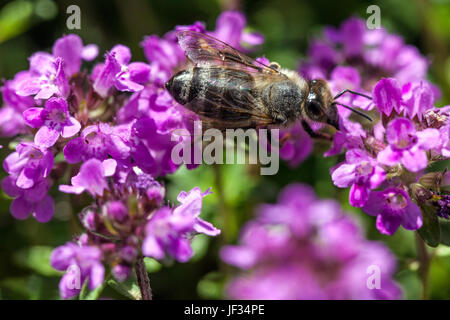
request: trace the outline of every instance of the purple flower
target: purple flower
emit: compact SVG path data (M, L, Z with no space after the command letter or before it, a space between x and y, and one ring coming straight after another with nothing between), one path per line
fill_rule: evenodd
M308 49L308 56L311 57L312 62L309 64L303 64L303 69L301 73L310 79L324 78L324 70L328 70L332 69L339 59L338 53L328 44L321 40L314 39L311 43Z
M366 35L366 29L364 20L359 18L352 17L343 22L338 30L331 28L327 28L326 31L327 40L342 45L345 56L350 57L358 56L362 55L363 51L364 43L364 39Z
M27 77L24 77L18 85L17 90L17 94L21 96L27 96L34 95L34 100L43 99L48 99L53 96L65 98L68 96L70 89L64 68L64 62L62 58L55 58L50 54L43 52L39 52L30 57L30 69Z
M297 123L288 129L283 129L281 132L280 140L283 141L280 150L280 157L288 162L290 166L295 167L305 160L311 153L313 148L313 144L312 140L309 136L303 129L300 123Z
M397 188L389 188L382 191L372 191L367 202L363 208L363 211L370 215L377 217L376 226L381 233L389 235L393 235L401 224L406 230L418 230L422 225L422 215L418 206L412 202L408 195L404 190Z
M264 38L261 34L257 33L252 33L244 32L244 28L246 27L246 19L244 15L240 12L236 11L224 11L217 19L215 32L211 32L211 35L220 40L224 42L241 51L245 51L241 43L245 43L251 45L258 45L264 43Z
M442 155L443 156L447 158L450 158L450 121L449 123L439 129L440 135L440 140L441 140L439 148Z
M438 207L437 211L437 215L445 219L450 219L450 195L442 195L436 202L437 207Z
M345 148L349 149L358 148L363 148L364 144L363 142L363 138L366 138L367 134L363 128L360 123L351 121L344 117L340 119L340 123L339 125L341 130L336 132L333 137L332 145L331 149L324 153L325 157L333 156L338 154Z
M80 137L71 140L63 149L64 156L68 163L77 163L81 161L85 161L92 158L98 159L102 161L107 159L110 156L117 160L127 158L129 155L130 149L125 142L115 131L112 127L105 123L100 123L96 125L87 126L81 133Z
M13 107L8 105L4 105L0 110L0 135L3 137L13 137L19 134L27 133L27 127L25 123L22 115L22 111L19 111Z
M119 281L122 282L126 280L130 275L131 273L131 269L129 266L122 264L118 264L112 268L112 273L115 278Z
M7 156L3 164L5 171L15 178L17 187L24 189L32 188L37 181L41 181L42 178L48 177L53 166L54 161L53 154L47 150L43 150L34 144L29 142L22 142L17 145L15 152Z
M267 204L260 207L256 218L245 226L238 245L224 247L219 254L225 262L244 270L241 274L237 276L228 283L226 290L229 297L235 299L398 299L402 293L392 279L395 268L395 260L391 253L382 245L364 239L357 224L347 215L343 213L335 201L327 200L318 200L310 187L303 185L290 185L283 190L279 197L278 203L271 205ZM381 273L381 289L371 291L367 286L367 268L374 265L379 266Z
M400 36L388 33L385 29L381 28L370 30L365 27L365 20L358 18L350 18L342 23L338 29L330 27L325 28L322 38L312 40L308 52L309 60L300 64L300 69L305 76L313 78L330 78L329 74L337 64L344 65L357 66L360 71L364 82L370 90L374 82L379 80L379 74L395 77L401 85L413 81L425 79L426 74L429 63L427 59L421 55L417 48L405 44Z
M106 213L108 217L116 221L121 222L122 222L127 218L128 214L128 208L120 201L111 201L106 204Z
M38 52L30 57L30 69L26 77L23 77L16 89L17 94L21 96L27 96L34 95L36 100L43 99L48 99L53 96L67 98L70 90L67 78L78 72L80 68L82 59L89 61L94 59L98 53L98 49L96 45L89 45L84 47L80 37L72 33L57 40L53 47L52 54L44 52Z
M66 193L71 193L80 194L85 191L90 192L92 196L103 196L103 191L109 187L105 178L114 175L117 163L112 159L107 159L102 162L96 159L90 159L81 165L79 173L71 179L72 185L60 185L59 190Z
M405 112L407 116L411 119L417 116L420 121L422 120L423 116L426 112L434 107L435 95L431 86L428 82L420 80L422 81L410 82L406 84L402 88L402 99L405 105Z
M367 40L367 45L368 47L364 54L365 60L371 65L381 69L390 74L400 81L401 84L411 81L419 80L425 78L429 63L426 58L421 55L417 48L405 44L403 40L399 35L389 34L383 29L376 32L371 31L372 35L368 33Z
M134 92L141 91L144 87L143 85L149 80L150 72L150 66L141 62L136 62L130 63L131 57L131 52L128 47L121 45L116 45L110 52L106 54L106 61L94 78L94 89L101 97L105 98L108 94L110 89L114 86L117 90Z
M20 72L15 75L13 80L6 81L4 85L0 90L2 94L4 105L0 110L0 134L9 138L18 134L27 132L27 128L22 115L23 111L35 105L35 102L33 98L20 96L16 93L18 84L24 78L28 77L28 72Z
M412 172L416 172L426 168L428 161L425 150L436 148L439 144L439 132L437 129L429 128L423 130L417 133L413 122L405 118L396 118L389 123L386 130L386 139L389 144L385 149L378 154L377 159L380 163L391 166L401 163L406 168Z
M55 58L59 57L63 59L65 65L65 69L67 76L71 76L79 71L82 61L83 60L90 61L95 59L98 54L98 47L92 44L84 47L81 38L77 35L73 34L69 34L57 40L53 46L52 53Z
M46 179L42 179L34 184L32 187L25 189L19 188L15 180L12 176L8 176L3 179L1 185L4 192L8 195L14 198L10 208L11 213L14 218L21 220L27 219L31 213L39 222L44 223L50 221L54 213L54 202L51 196L47 195L50 185Z
M382 78L376 85L373 90L374 103L377 107L380 113L390 116L393 110L398 114L404 112L404 115L412 119L417 116L420 122L421 121L425 113L434 107L435 93L429 83L425 81L408 82L401 87L398 81L392 78Z
M201 233L212 236L220 235L220 231L207 222L198 217L201 211L203 197L211 193L208 189L204 194L199 188L195 188L188 192L181 192L177 199L181 204L175 208L164 207L155 212L151 217L146 227L146 237L143 243L142 250L145 256L152 257L159 260L164 258L166 254L181 262L186 262L192 257L193 251L190 245L189 235L195 233Z
M39 128L35 136L35 144L44 148L48 148L54 145L57 141L60 135L64 138L68 138L73 136L78 133L81 127L80 123L74 117L70 116L67 102L61 98L50 98L45 104L45 108L28 108L23 114L25 121L28 125L34 128Z
M396 79L388 78L384 78L377 83L373 90L373 96L374 102L378 109L381 114L385 114L389 117L394 109L399 114L400 112L401 102L402 96L401 87Z
M349 198L349 201L352 206L361 207L367 202L371 190L377 188L385 179L386 174L382 167L377 164L376 160L368 156L365 151L358 149L351 149L346 154L346 162L341 164L332 171L332 180L335 185L341 188L345 188L351 186Z
M102 251L96 247L69 242L68 243L53 250L50 259L51 266L57 270L64 271L66 272L60 281L59 286L60 296L64 299L68 299L78 295L85 281L88 280L88 289L93 290L103 283L105 270L102 261Z
M143 48L146 57L149 62L153 65L159 66L162 70L167 71L171 73L174 68L181 64L185 62L185 55L183 51L178 44L176 37L171 37L170 35L166 35L163 39L155 35L145 37L141 45Z

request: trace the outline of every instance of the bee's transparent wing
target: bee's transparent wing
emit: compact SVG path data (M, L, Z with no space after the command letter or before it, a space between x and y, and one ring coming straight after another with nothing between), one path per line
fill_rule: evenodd
M251 58L242 53L223 42L217 39L205 34L188 30L184 30L177 33L179 43L181 47L185 52L188 58L198 65L213 65L244 70L248 72L264 73L270 75L280 75L279 71L270 67Z

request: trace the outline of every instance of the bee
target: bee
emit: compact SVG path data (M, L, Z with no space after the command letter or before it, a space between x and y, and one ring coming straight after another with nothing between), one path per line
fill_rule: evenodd
M201 120L209 126L220 129L257 128L272 126L288 126L296 121L300 120L306 132L313 137L331 139L328 135L313 130L308 122L320 122L330 125L339 130L339 117L336 104L343 105L335 101L338 97L347 92L361 95L371 99L369 96L349 90L345 90L334 97L327 82L321 79L307 81L294 71L280 68L279 64L273 63L266 65L249 57L221 41L205 34L191 31L182 31L177 34L179 43L189 60L193 62L192 66L175 74L164 86L177 102L198 115ZM343 106L367 118L367 116L350 107Z

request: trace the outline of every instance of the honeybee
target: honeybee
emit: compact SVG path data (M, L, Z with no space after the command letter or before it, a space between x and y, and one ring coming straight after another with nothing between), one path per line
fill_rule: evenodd
M220 129L253 128L266 127L270 125L287 126L300 120L306 132L313 137L331 138L325 134L312 130L309 121L325 123L334 127L339 131L339 117L336 105L341 103L336 102L337 98L346 92L358 94L369 97L346 89L334 98L327 82L321 79L307 81L294 71L280 68L279 64L273 63L266 65L249 57L221 41L205 34L191 31L182 31L177 34L179 43L188 58L193 62L192 66L175 74L164 86L177 102L198 115L201 120L211 127ZM347 106L342 105L365 117L367 116Z

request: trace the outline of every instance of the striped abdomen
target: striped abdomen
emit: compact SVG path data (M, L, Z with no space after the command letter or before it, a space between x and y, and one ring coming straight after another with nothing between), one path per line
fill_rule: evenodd
M235 69L231 69L216 67L195 67L191 69L181 71L170 79L166 84L166 88L176 101L181 104L200 115L215 119L228 120L243 120L251 117L250 111L254 106L257 94L254 90L254 78L246 72Z

